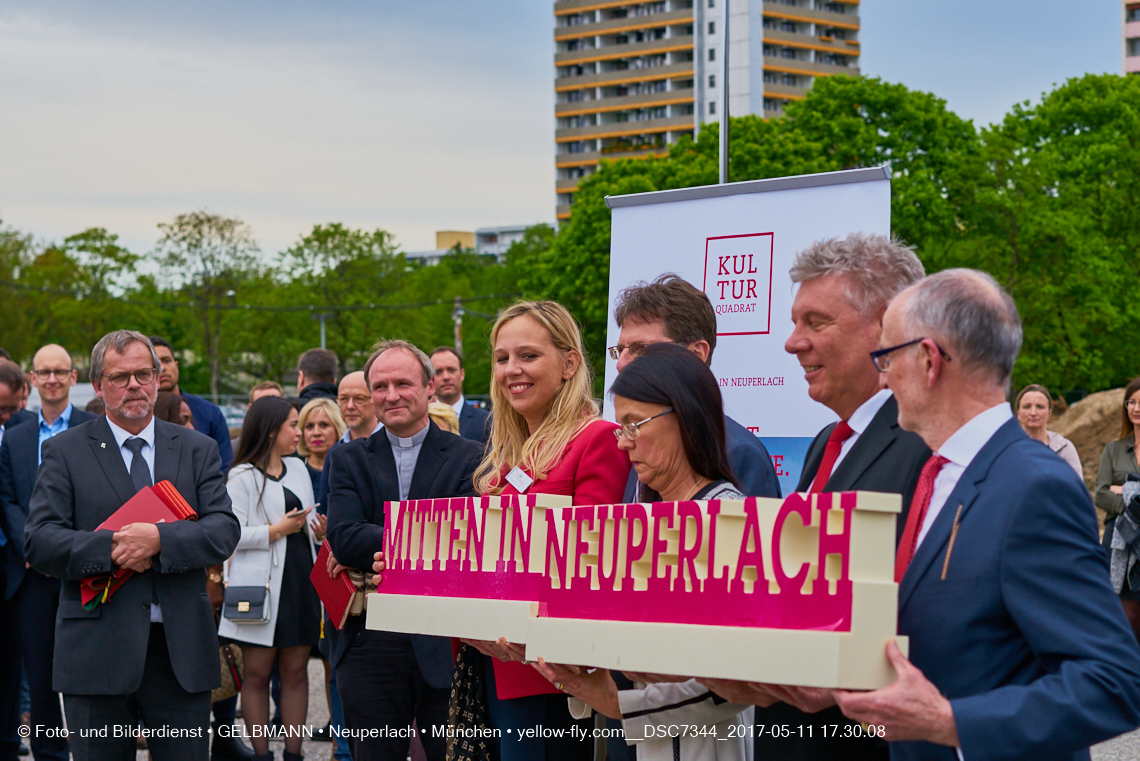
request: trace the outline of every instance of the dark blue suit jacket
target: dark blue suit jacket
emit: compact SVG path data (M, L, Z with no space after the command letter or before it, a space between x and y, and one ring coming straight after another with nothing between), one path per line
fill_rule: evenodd
M339 563L349 568L371 569L374 553L383 548L384 503L401 499L395 460L386 430L381 429L366 439L358 439L329 450L325 467L329 479L327 539ZM483 447L477 443L444 431L429 421L430 429L419 453L409 489L409 499L461 496L474 496L473 475L482 457ZM411 641L418 665L428 683L437 688L450 687L454 668L450 640L443 637L412 635ZM337 667L358 631L364 628L365 616L350 617L343 631L326 629L332 666Z
M464 438L486 444L490 434L491 416L488 411L478 408L465 401L459 416L460 435Z
M227 473L232 464L233 454L229 431L225 418L219 407L209 401L189 393L181 392L182 397L190 408L195 430L213 438L217 444L222 466L223 474Z
M1106 558L1098 543L1095 512L1086 487L1058 456L1026 436L1016 420L1010 420L987 442L967 468L915 554L899 588L899 632L910 637L909 659L951 702L964 757L969 761L996 759L1089 759L1088 746L1140 726L1140 650L1109 581ZM924 743L896 743L891 746L891 759L957 759L953 749ZM951 544L954 521L959 527Z
M781 488L770 456L766 448L759 438L726 415L725 419L726 443L730 465L741 491L745 496L778 498L782 496ZM638 482L636 471L631 469L624 496L624 502L629 503L637 502Z
M25 525L29 511L29 506L38 468L39 425L34 422L37 417L33 416L33 424L19 426L6 432L0 445L0 529L8 539L5 556L7 582L3 592L3 599L11 599L25 576L25 558L23 552ZM97 417L73 406L68 427L72 429Z

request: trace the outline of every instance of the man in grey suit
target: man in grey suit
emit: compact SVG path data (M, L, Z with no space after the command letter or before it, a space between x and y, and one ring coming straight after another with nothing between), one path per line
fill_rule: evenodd
M107 416L44 441L41 467L31 498L24 553L33 570L63 580L56 622L53 688L63 693L75 761L133 758L139 720L149 733L148 743L155 761L208 759L210 690L220 684L218 644L212 611L205 585L205 568L223 562L235 549L241 530L231 511L216 443L202 434L153 418L153 407L158 388L159 360L149 339L135 331L118 331L105 335L92 351L91 378ZM199 519L160 524L134 523L114 532L95 529L140 489L161 480L170 480L197 514ZM81 580L121 568L136 572L108 600L88 609L81 603Z

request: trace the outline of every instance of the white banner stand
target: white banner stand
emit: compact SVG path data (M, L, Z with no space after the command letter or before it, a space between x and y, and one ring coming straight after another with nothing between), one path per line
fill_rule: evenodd
M727 414L760 437L771 454L785 495L795 490L810 440L835 417L831 411L810 399L797 358L783 349L792 330L791 307L794 294L788 271L797 253L815 241L860 232L890 235L890 174L887 166L864 169L607 197L612 219L607 346L618 344L619 329L612 317L617 295L635 281L651 281L665 272L673 272L706 292L718 315L718 338L711 368L720 382ZM616 362L607 358L605 385L607 392L616 377ZM606 417L613 419L612 402L606 397Z

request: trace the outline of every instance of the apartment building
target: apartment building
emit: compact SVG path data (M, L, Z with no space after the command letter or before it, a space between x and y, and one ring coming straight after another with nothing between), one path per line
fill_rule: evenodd
M1140 3L1126 0L1123 4L1124 20L1123 31L1123 69L1125 74L1135 74L1140 73Z
M721 84L722 0L557 0L554 4L555 25L556 161L557 218L568 219L579 180L596 170L600 160L667 154L668 146L684 135L698 133L701 123L718 121L724 99ZM735 116L746 114L780 115L786 101L802 98L817 76L859 73L858 0L731 0L729 27L729 113Z

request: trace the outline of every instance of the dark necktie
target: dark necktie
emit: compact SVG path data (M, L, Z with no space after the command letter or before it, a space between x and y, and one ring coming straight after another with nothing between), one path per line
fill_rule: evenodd
M846 421L840 420L832 431L826 445L824 454L810 489L808 493L818 493L822 491L830 477L833 469L842 449L843 444L855 433Z
M126 440L123 445L128 451L132 452L133 456L130 468L130 476L136 492L153 485L149 468L141 453L143 448L148 443L139 437L131 437Z
M936 478L943 467L949 460L934 453L928 460L921 471L912 500L904 530L897 549L895 567L895 582L900 583L915 552L917 540L930 504Z

